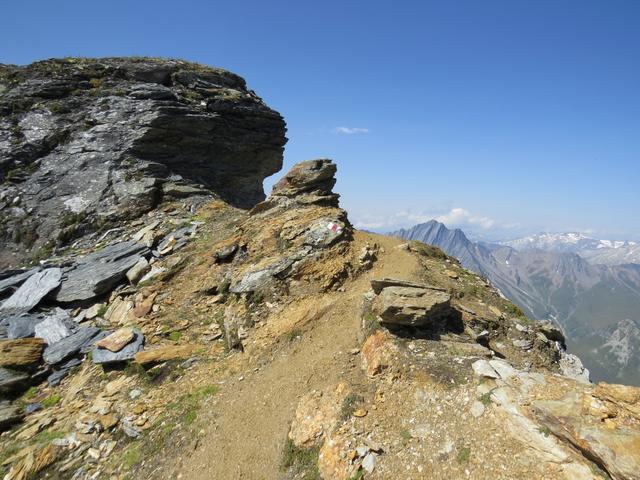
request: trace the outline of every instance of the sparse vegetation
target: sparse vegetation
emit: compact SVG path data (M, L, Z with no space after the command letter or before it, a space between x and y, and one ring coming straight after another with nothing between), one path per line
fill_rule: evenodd
M315 447L307 449L296 447L292 441L287 438L283 454L281 466L282 470L286 471L291 469L297 475L306 480L320 480L321 478L318 468L318 459L319 449Z
M417 253L422 256L427 257L445 260L447 256L440 248L417 241L411 241L409 244L411 250Z
M171 331L168 335L168 339L172 341L177 342L182 338L182 333L177 331Z
M457 454L456 459L459 464L464 464L468 462L470 458L471 454L471 450L470 448L465 446L459 449Z
M546 437L549 437L552 433L552 431L546 426L542 426L538 428L538 431Z
M491 392L487 392L478 397L478 399L485 407L491 405Z
M44 407L51 407L57 405L61 400L61 396L58 394L52 394L41 402Z
M125 468L130 469L134 466L139 463L142 458L142 451L140 442L132 443L122 456L122 462Z
M413 437L410 432L410 431L405 429L400 432L400 436L403 446L405 446L410 442Z
M285 337L287 341L291 342L302 335L302 331L298 328L294 328L285 334Z
M344 399L341 406L340 417L341 421L345 421L349 419L353 414L357 406L364 401L364 398L360 395L353 393L349 393Z

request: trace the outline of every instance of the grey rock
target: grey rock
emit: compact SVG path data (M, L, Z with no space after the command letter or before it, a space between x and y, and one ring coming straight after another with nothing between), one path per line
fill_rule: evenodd
M0 433L6 430L16 423L20 422L23 418L24 414L21 409L17 406L12 404L8 401L0 401Z
M108 246L103 249L78 260L76 264L65 271L60 288L54 298L60 302L69 302L86 301L108 292L119 283L124 280L126 272L138 262L142 256L148 254L148 250L145 246L132 242L122 242Z
M81 364L83 362L77 358L72 358L61 365L57 366L55 371L47 377L47 381L50 386L54 387L60 384L60 383L70 372L73 368Z
M44 407L43 406L42 404L38 402L34 403L31 403L27 405L26 404L25 411L24 409L26 415L28 415L40 410Z
M189 239L193 237L197 230L197 223L187 227L183 227L165 236L158 244L158 250L161 255L165 255L179 249L186 244Z
M143 283L149 281L167 271L164 267L161 267L153 265L150 271L141 278L138 283Z
M127 278L132 284L136 284L150 269L150 265L146 258L141 257L135 265L125 273Z
M92 361L96 364L104 364L115 363L133 359L136 353L142 350L144 345L144 335L138 330L134 328L134 339L122 349L117 352L113 352L107 349L98 347L94 348L92 352Z
M268 268L260 270L246 273L237 283L231 286L230 291L237 294L249 292L257 290L267 285L273 278L273 273L271 268Z
M534 342L533 340L529 339L518 339L520 340L515 340L512 342L515 347L527 351L533 348Z
M0 275L0 295L12 288L20 285L35 273L41 270L40 267L38 267L28 270L18 270L2 272Z
M70 318L67 312L57 307L52 313L47 316L40 322L35 325L34 330L34 337L41 338L49 345L54 344L71 335L76 329L76 325Z
M24 390L29 383L30 376L25 373L6 368L0 367L0 396L2 396Z
M500 376L487 360L478 360L472 364L472 368L474 372L478 377L482 377L496 379L500 378Z
M335 176L336 170L336 166L330 159L316 159L298 163L279 181L273 186L271 198L286 197L292 198L298 201L306 201L309 203L318 203L336 206L338 205L339 196L332 191L336 181Z
M7 337L10 339L26 338L34 336L35 332L35 326L44 320L44 315L40 313L37 314L30 313L8 317L6 321L8 325L7 328Z
M345 234L345 223L338 220L326 218L319 220L313 224L307 233L305 234L303 243L308 246L323 248L328 247Z
M6 217L6 231L22 233L6 236L0 242L0 266L18 263L28 257L26 246L33 242L32 252L52 243L64 243L92 232L105 218L115 222L138 217L156 207L165 195L198 195L210 191L236 206L248 208L264 199L263 180L281 168L285 139L285 124L281 116L266 105L239 76L223 70L176 60L117 58L85 59L54 59L23 66L0 65L0 78L11 77L12 81L0 97L0 183L11 170L13 175L0 189L6 199L20 198Z
M58 268L50 268L35 273L30 276L0 307L0 312L12 312L10 313L28 312L33 308L50 292L60 285L62 270Z
M375 469L376 465L376 461L375 454L374 454L370 452L364 458L362 462L362 467L367 473L372 474Z
M590 371L584 367L580 358L575 355L568 353L561 348L560 351L560 357L559 364L562 374L568 377L583 383L590 383Z
M538 325L540 332L548 339L552 341L557 341L564 345L566 340L564 335L561 329L550 321L539 321Z
M125 417L121 423L120 422L120 427L123 432L129 437L134 439L140 437L142 433L140 429L135 426L133 422L133 419L129 417Z
M406 280L389 278L383 278L381 279L375 279L371 280L371 286L375 294L380 294L384 288L392 286L407 287L420 288L424 288L441 291L445 291L445 289L430 286L426 284L414 282Z
M228 261L232 259L239 248L237 244L233 244L218 251L214 254L214 258L218 264L220 263Z
M78 331L71 335L52 345L46 347L43 354L43 358L46 363L51 365L59 363L80 352L82 348L91 345L100 332L99 328L91 327L80 327Z
M442 291L424 288L391 286L384 288L374 301L374 311L379 315L382 322L386 324L428 327L435 327L452 315L452 310L450 304L450 295Z

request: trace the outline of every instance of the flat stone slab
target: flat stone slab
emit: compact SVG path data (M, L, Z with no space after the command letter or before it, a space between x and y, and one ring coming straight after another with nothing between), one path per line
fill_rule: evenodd
M380 294L374 301L374 310L381 319L382 323L393 325L400 325L422 327L430 327L449 317L452 312L450 304L450 294L443 292L426 288L391 286L383 289Z
M52 345L71 335L76 329L75 323L71 321L67 312L58 308L50 315L49 315L34 327L34 336L43 339L47 345Z
M5 395L22 390L29 381L29 375L22 372L0 367L0 395Z
M35 273L28 278L0 307L0 312L13 312L18 313L30 311L33 308L50 292L60 285L62 274L61 268L50 268Z
M29 313L25 314L12 316L6 319L7 325L7 337L10 339L16 339L33 337L35 333L35 326L39 323L43 321L45 317L41 314L33 314Z
M32 275L41 270L40 266L29 270L23 270L5 271L0 274L0 294L1 294L10 289L18 286L28 279Z
M11 427L14 424L22 420L24 414L22 410L18 405L14 405L7 401L0 401L0 432L4 431Z
M130 343L124 346L123 348L116 352L111 351L105 348L97 347L92 351L92 359L95 364L105 364L114 363L131 360L135 357L135 355L143 349L144 341L144 335L139 331L135 329L133 331L134 336ZM110 337L105 337L102 342Z
M93 343L95 337L101 333L100 329L93 327L82 327L77 332L46 348L43 354L43 358L45 362L51 365L59 363L80 352L85 347Z
M106 337L96 342L94 346L114 352L118 352L135 339L136 333L134 329L129 327L125 327L110 334Z
M134 358L135 362L144 365L163 362L165 361L186 359L192 356L202 349L202 345L173 345L169 346L163 346L150 350L145 350L136 354Z
M149 250L143 245L132 242L121 242L107 247L78 260L74 266L64 272L60 288L56 294L55 299L60 302L70 302L85 301L106 293L119 283L125 279L126 272L134 266L143 256L148 254Z
M5 340L0 340L0 367L9 366L27 366L40 363L42 357L42 353L45 345L43 339L29 338L23 338L25 339Z
M389 278L384 278L380 279L375 279L371 280L371 286L373 290L376 294L380 294L383 289L387 287L397 286L402 287L411 287L427 289L439 291L447 291L444 289L440 288L421 283L406 280Z

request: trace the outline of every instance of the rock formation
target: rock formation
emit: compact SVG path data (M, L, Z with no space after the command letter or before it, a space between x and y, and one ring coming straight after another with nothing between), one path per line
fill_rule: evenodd
M281 169L286 125L279 114L265 105L240 77L224 70L175 60L140 58L117 58L89 59L69 58L39 62L23 67L0 64L0 240L0 266L18 263L31 255L41 257L55 247L88 232L115 226L123 219L136 217L152 209L165 198L213 194L239 207L250 207L264 199L262 180Z

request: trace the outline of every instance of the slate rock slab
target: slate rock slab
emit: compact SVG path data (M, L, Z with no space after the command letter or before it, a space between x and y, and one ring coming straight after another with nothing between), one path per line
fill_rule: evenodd
M126 272L130 269L145 255L149 253L148 249L143 245L132 242L122 242L108 246L81 259L73 266L64 272L60 288L56 294L55 299L60 302L69 302L86 301L108 292L119 283L125 279Z
M7 337L10 339L16 339L33 337L35 333L35 326L39 323L43 321L45 317L41 314L36 314L28 313L26 314L12 316L6 319L7 323Z
M0 432L5 431L13 425L21 421L24 415L21 409L17 406L12 404L8 401L0 401Z
M25 270L18 270L2 272L0 275L0 295L12 288L20 285L35 273L41 270L40 266L32 269L24 271Z
M93 343L96 336L101 332L100 329L93 327L81 327L78 331L56 343L47 347L43 354L44 361L51 365L57 364L73 356L79 352L85 347Z
M24 390L25 386L29 384L29 375L23 372L5 368L0 368L0 396L6 395Z
M42 339L30 338L10 340L0 340L0 366L31 366L39 363L41 359L44 346L44 342Z
M47 345L52 345L71 335L76 329L75 323L71 321L67 312L59 308L56 308L53 313L47 316L39 323L38 322L34 328L34 336L43 339Z
M70 372L73 368L81 364L83 362L77 358L72 358L67 361L56 369L52 374L47 377L47 381L50 386L54 387L60 384L60 383Z
M28 312L33 308L50 292L60 285L62 274L61 268L49 268L33 274L10 296L0 307L0 312Z
M136 353L140 352L143 348L144 344L144 336L139 330L135 329L133 331L134 336L130 343L129 343L117 352L113 352L105 348L97 347L93 350L92 359L95 364L104 364L115 363L133 359Z

